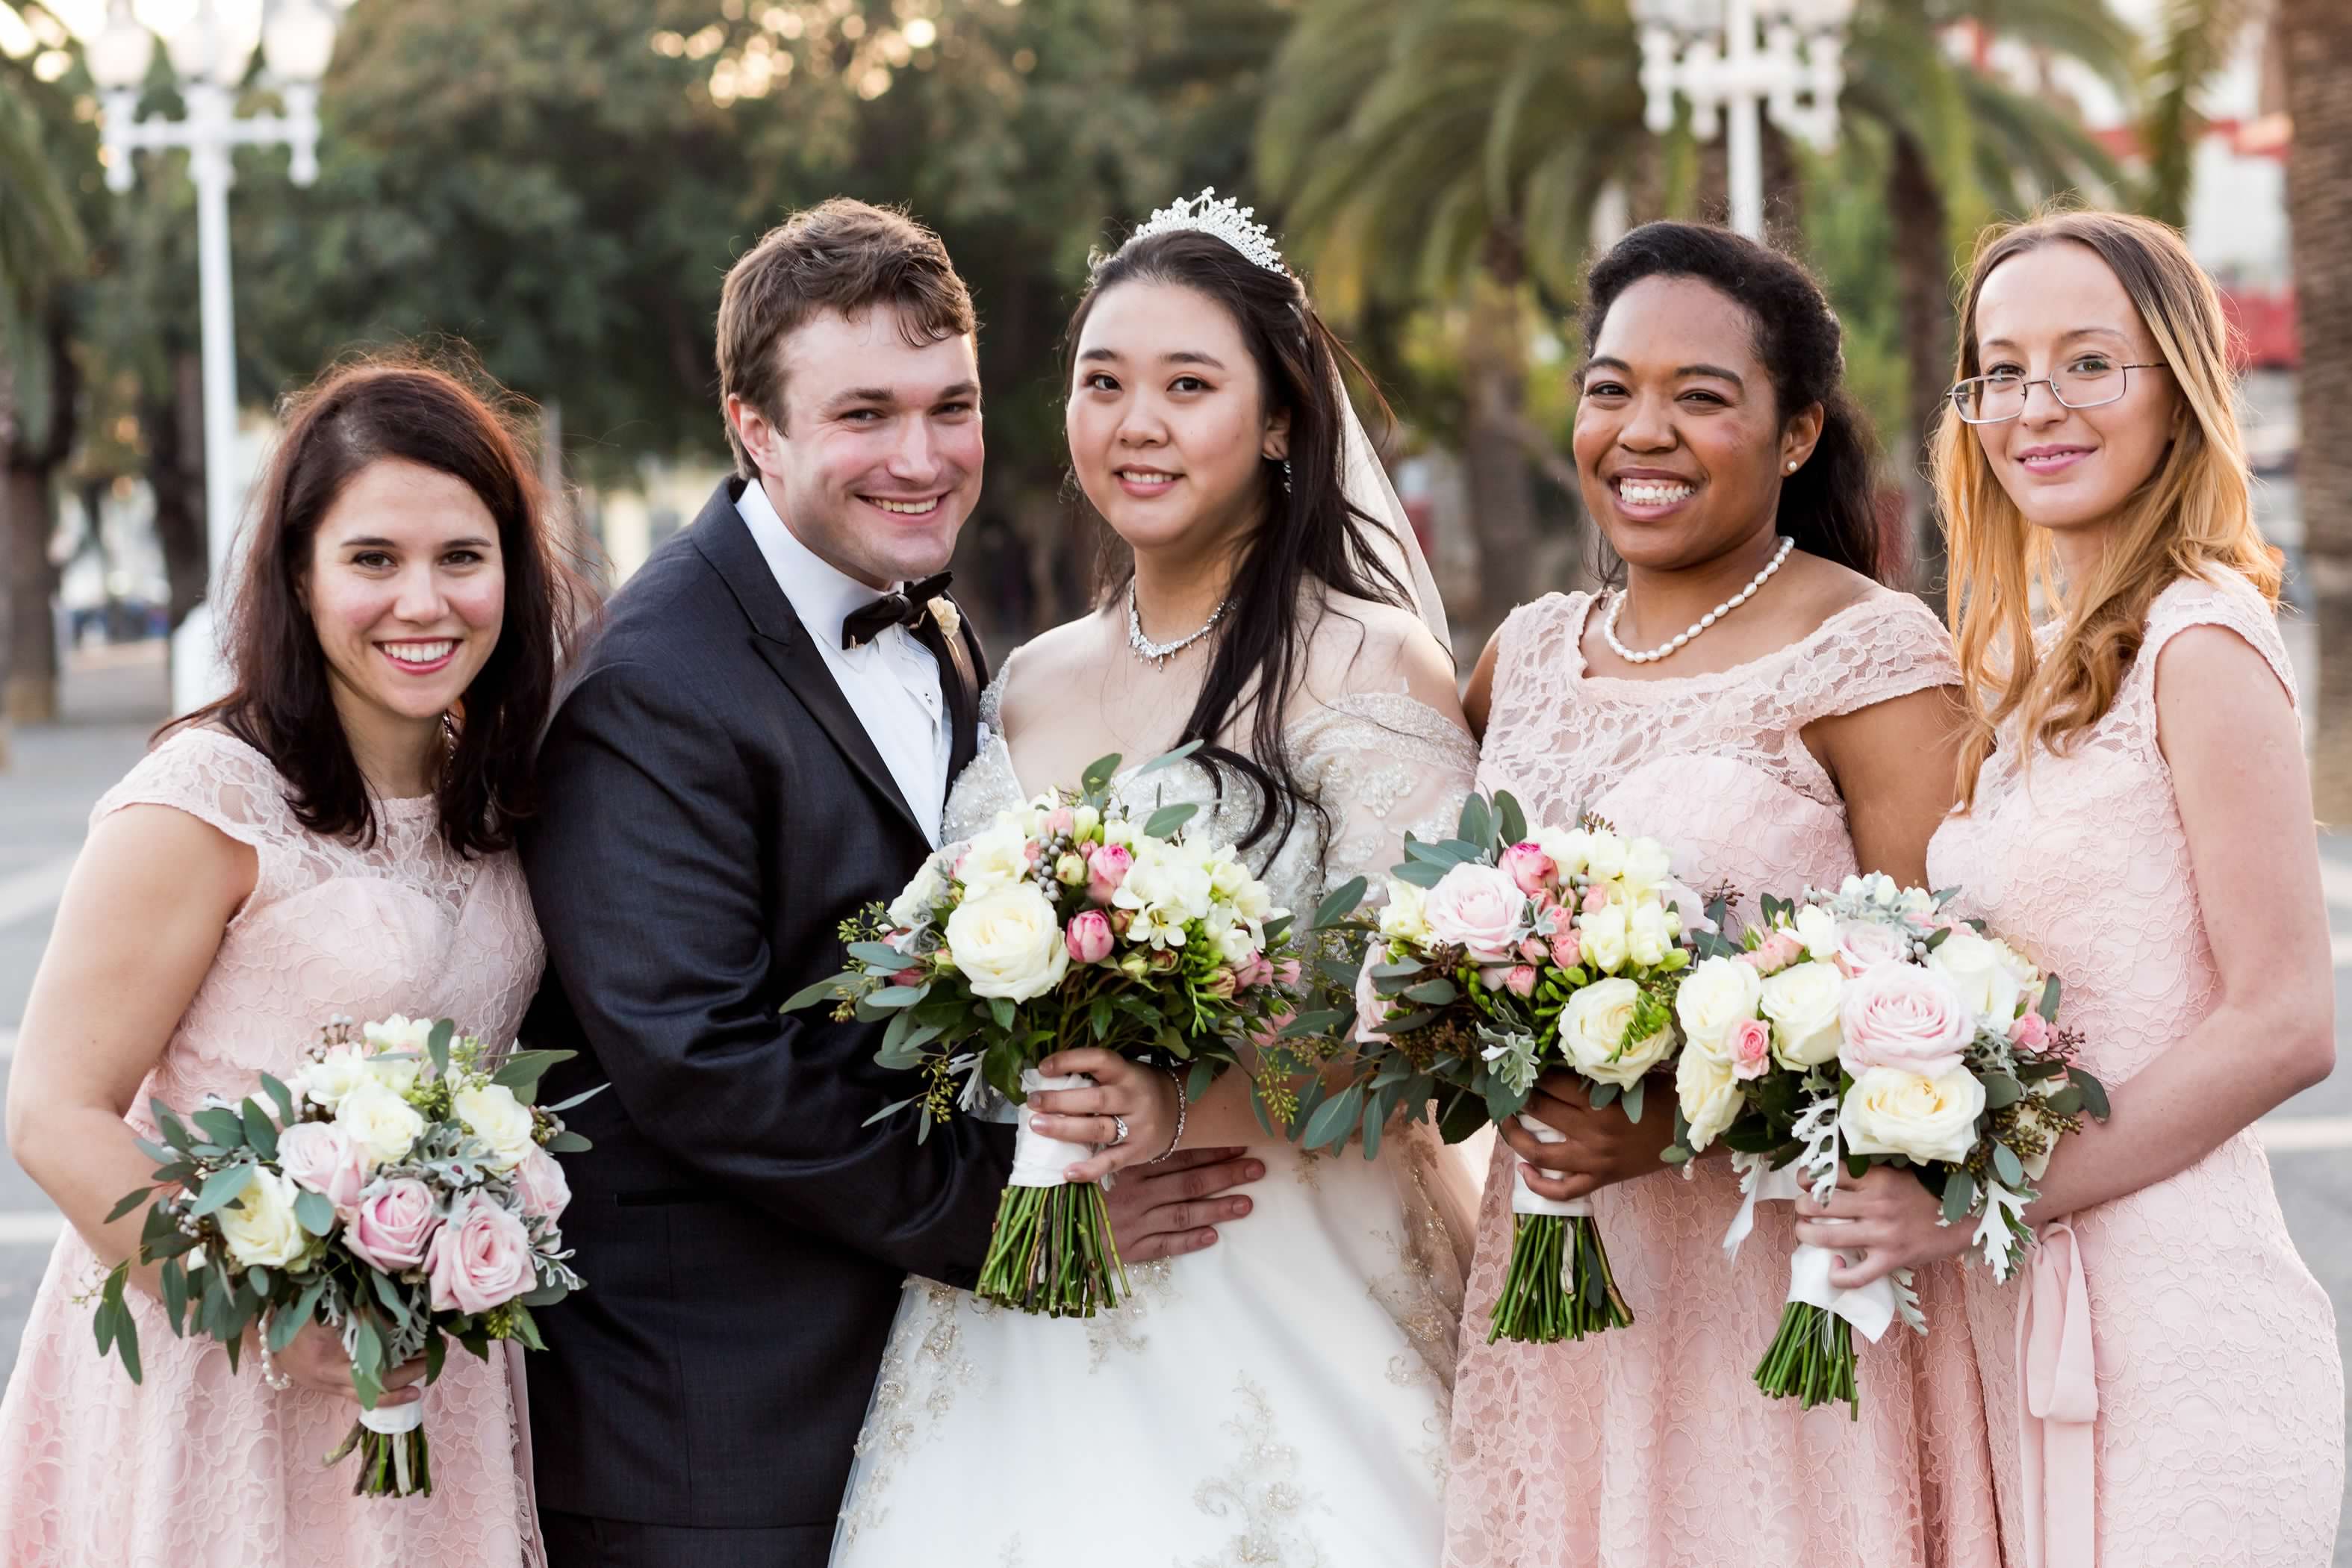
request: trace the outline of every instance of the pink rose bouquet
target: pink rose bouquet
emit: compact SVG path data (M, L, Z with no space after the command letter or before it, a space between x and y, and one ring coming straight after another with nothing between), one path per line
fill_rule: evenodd
M1695 899L1671 880L1667 852L1653 839L1625 839L1594 818L1571 830L1528 825L1512 796L1465 800L1454 837L1433 844L1407 838L1407 861L1393 869L1379 912L1344 924L1364 941L1360 961L1333 967L1333 992L1345 983L1348 1005L1298 1019L1296 1031L1338 1033L1328 1051L1352 1069L1339 1088L1316 1079L1294 1130L1308 1147L1338 1146L1360 1132L1369 1154L1392 1115L1435 1115L1449 1142L1514 1115L1538 1139L1558 1135L1522 1111L1539 1075L1549 1068L1577 1073L1595 1106L1622 1102L1630 1117L1642 1117L1649 1075L1668 1066L1676 1044L1672 1001L1691 957L1685 931L1706 922ZM1534 1342L1575 1339L1632 1322L1585 1199L1561 1203L1538 1195L1521 1175L1514 1182L1515 1246L1488 1337ZM1365 891L1360 883L1339 892L1351 908Z
M1678 993L1677 1012L1686 1043L1677 1069L1677 1139L1665 1156L1679 1164L1719 1137L1732 1149L1746 1195L1724 1243L1734 1253L1751 1228L1757 1202L1793 1200L1806 1187L1825 1197L1843 1169L1857 1176L1875 1163L1905 1168L1941 1198L1946 1225L1977 1220L1972 1247L2001 1281L2034 1235L2021 1215L2056 1140L2107 1110L2104 1087L2072 1060L2074 1039L2055 1026L2060 984L1995 939L1944 912L1954 894L1931 894L1874 874L1788 900L1767 897L1741 947L1712 937ZM1801 1244L1792 1258L1790 1303L1755 1378L1765 1393L1815 1405L1842 1398L1858 1414L1853 1331L1875 1342L1895 1320L1926 1332L1907 1270L1854 1290L1831 1286L1832 1252Z
M1130 815L1124 794L1135 780L1197 749L1188 745L1120 778L1117 755L1089 765L1077 790L1057 790L1003 811L980 835L932 855L894 902L846 922L848 968L791 998L787 1012L825 1002L841 1020L888 1021L877 1058L884 1067L918 1075L919 1091L875 1113L877 1121L914 1106L917 1138L950 1114L1018 1105L1015 1162L977 1288L982 1298L1031 1313L1086 1316L1117 1305L1126 1286L1098 1184L1067 1185L1061 1173L1092 1151L1037 1134L1024 1103L1030 1091L1076 1087L1084 1079L1045 1079L1035 1064L1072 1047L1097 1046L1180 1073L1179 1091L1195 1100L1218 1072L1240 1063L1238 1042L1258 1036L1272 1044L1294 1010L1300 967L1289 950L1290 916L1230 847L1181 834L1198 807L1182 804ZM1287 1089L1269 1072L1259 1077L1260 1103L1278 1112Z
M184 1118L160 1101L150 1101L154 1185L125 1195L109 1219L147 1205L139 1261L158 1264L162 1301L173 1331L218 1340L236 1370L247 1328L258 1329L265 1363L314 1321L337 1332L349 1353L362 1415L327 1464L360 1451L355 1495L402 1496L433 1491L422 1404L379 1407L384 1372L423 1355L429 1382L439 1375L449 1339L487 1360L494 1339L543 1349L533 1314L583 1287L556 1224L571 1194L555 1153L589 1146L559 1118L588 1094L546 1109L534 1104L541 1077L572 1051L491 1051L450 1023L397 1016L358 1028L334 1021L290 1083L267 1074L241 1105L212 1100ZM124 1298L128 1261L107 1277L93 1324L100 1352L118 1352L134 1382L142 1377L138 1333Z

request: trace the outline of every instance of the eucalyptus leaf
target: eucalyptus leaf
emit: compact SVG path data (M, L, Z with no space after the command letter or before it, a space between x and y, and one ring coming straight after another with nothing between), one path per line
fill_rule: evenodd
M1316 1109L1308 1120L1300 1142L1309 1149L1339 1145L1354 1129L1362 1100L1361 1091L1354 1085L1336 1094Z
M2110 1107L2105 1089L2098 1079L2082 1068L2070 1066L2067 1070L2070 1086L2083 1092L2084 1109L2096 1120L2104 1121L2109 1118Z
M1630 1121L1639 1123L1642 1119L1645 1097L1646 1080L1638 1080L1623 1091L1622 1098L1625 1113Z
M298 1222L305 1231L313 1236L325 1237L332 1227L335 1215L332 1203L323 1194L307 1190L298 1194L294 1206Z
M1439 977L1411 986L1402 994L1411 1000L1430 1006L1443 1006L1457 1000L1461 993L1450 980Z
M1331 891L1318 905L1315 923L1317 928L1328 927L1352 912L1360 906L1367 893L1369 886L1368 879L1360 874Z
M1517 799L1508 791L1497 791L1494 798L1494 809L1497 823L1497 839L1505 845L1515 845L1527 839L1528 826L1524 812Z
M1964 1168L1955 1168L1947 1180L1942 1193L1942 1214L1948 1223L1957 1225L1966 1218L1974 1205L1976 1188L1973 1175Z
M266 1110L257 1100L248 1098L243 1103L242 1118L248 1143L262 1160L274 1162L278 1156L278 1131Z
M1192 756L1204 743L1204 738L1197 738L1153 758L1136 770L1135 777L1140 778Z
M1694 1157L1692 1150L1681 1143L1675 1143L1668 1146L1661 1152L1661 1160L1669 1165L1679 1166L1686 1163Z
M837 1001L845 994L843 976L835 975L810 985L794 994L779 1008L782 1013L795 1012L814 1005L821 1001Z
M1459 815L1456 836L1459 839L1484 848L1492 843L1494 837L1493 816L1487 803L1481 795L1472 793L1465 797Z
M923 1000L929 993L928 985L894 985L877 989L864 999L867 1005L879 1009L890 1010L910 1006Z
M2062 988L2060 978L2053 974L2047 978L2037 1009L2045 1022L2054 1024L2057 1020ZM2100 1114L2104 1118L2104 1110Z
M212 1142L226 1150L235 1150L247 1146L245 1121L236 1110L229 1107L214 1106L205 1108L194 1113L192 1119Z
M1996 1073L1986 1076L1982 1080L1985 1105L1988 1110L1997 1110L2015 1104L2024 1096L2023 1086L2015 1079L2004 1074Z
M1146 837L1156 838L1167 838L1180 830L1198 814L1200 808L1195 803L1181 803L1160 807L1146 819L1143 830Z
M556 1049L539 1049L517 1052L503 1060L491 1075L491 1081L521 1096L535 1093L537 1085L547 1070L577 1056L577 1051Z
M249 1163L241 1163L221 1168L207 1178L197 1198L188 1211L192 1217L202 1217L216 1211L239 1196L250 1183L257 1168Z
M1996 1143L1993 1147L1992 1155L1994 1169L2003 1184L2014 1190L2025 1186L2025 1174L2021 1163L2016 1153L2005 1144Z
M259 1075L260 1084L278 1109L281 1126L292 1126L299 1118L292 1092L286 1084L277 1078L266 1072Z
M1102 794L1116 775L1123 759L1121 753L1111 753L1096 760L1084 770L1081 776L1082 791L1090 795Z
M1361 1128L1363 1157L1369 1160L1377 1157L1386 1117L1386 1107L1376 1100L1365 1107Z
M1416 860L1394 868L1392 875L1395 879L1425 889L1433 889L1442 879L1449 867Z
M107 1215L104 1224L111 1225L130 1213L146 1200L153 1188L143 1187L128 1194L116 1204Z
M612 1087L609 1081L572 1096L555 1105L543 1108L552 1114L572 1110Z
M448 1069L451 1044L456 1033L456 1025L452 1019L445 1018L436 1021L428 1035L426 1047L436 1079L446 1077Z
M584 1152L593 1147L592 1142L582 1134L566 1128L553 1136L543 1146L550 1153L559 1153Z

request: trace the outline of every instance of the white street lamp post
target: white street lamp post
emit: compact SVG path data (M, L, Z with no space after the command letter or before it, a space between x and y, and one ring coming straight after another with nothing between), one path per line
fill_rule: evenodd
M1659 135L1673 128L1676 92L1690 100L1695 134L1705 140L1716 136L1719 116L1727 119L1727 163L1732 226L1741 233L1760 239L1764 227L1760 110L1783 130L1826 152L1836 141L1838 97L1843 86L1843 30L1855 0L1633 0L1643 58L1640 78L1645 95L1645 125Z
M173 710L183 713L224 693L227 682L216 644L228 591L228 553L240 498L235 467L236 381L227 196L235 177L232 151L236 145L289 145L292 180L306 186L317 176L318 87L331 53L339 16L323 0L271 0L259 32L225 16L216 0L201 0L191 17L166 38L188 112L184 120L141 120L137 109L156 38L132 14L131 0L111 0L107 27L88 50L91 71L103 94L101 125L110 189L127 193L135 182L132 154L137 150L185 148L197 201L207 581L205 597L173 636ZM236 115L233 100L257 41L287 106L285 114Z

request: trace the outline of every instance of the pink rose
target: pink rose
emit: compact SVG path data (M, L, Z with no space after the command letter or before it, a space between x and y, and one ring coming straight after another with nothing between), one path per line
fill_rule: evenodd
M1906 963L1910 959L1911 939L1895 926L1874 921L1847 920L1838 922L1834 962L1849 978L1883 964Z
M1073 918L1066 930L1065 941L1069 958L1082 965L1100 963L1112 951L1114 937L1109 921L1099 910L1087 910Z
M1767 938L1759 947L1740 955L1741 961L1749 964L1764 974L1775 973L1795 963L1804 952L1803 943L1791 932L1780 931Z
M1771 1066L1769 1026L1759 1018L1747 1018L1734 1025L1727 1035L1726 1047L1732 1059L1733 1075L1737 1079L1752 1080L1764 1075Z
M1538 970L1531 964L1522 963L1510 968L1506 977L1505 987L1513 994L1524 999L1531 996L1537 987Z
M2009 1032L2009 1037L2012 1044L2023 1049L2037 1051L2045 1049L2051 1042L2052 1033L2049 1024L2038 1012L2029 1011L2015 1020Z
M1528 963L1540 965L1551 960L1551 945L1545 938L1530 935L1519 944L1519 957Z
M1101 844L1094 847L1088 854L1089 880L1087 887L1088 896L1097 902L1108 903L1132 868L1133 858L1131 851L1122 846Z
M1527 899L1511 877L1499 868L1467 862L1452 867L1424 898L1424 917L1432 932L1440 942L1465 947L1475 961L1490 963L1508 961L1527 931L1525 917Z
M1048 814L1045 822L1046 830L1055 837L1067 837L1074 827L1075 816L1074 810L1066 805L1056 808Z
M1275 984L1276 976L1276 967L1260 953L1254 953L1237 971L1239 983L1244 989L1256 989L1269 987Z
M908 987L919 986L925 983L928 977L925 969L919 965L911 965L898 972L890 979L894 985Z
M1285 988L1295 989L1301 984L1303 977L1303 967L1297 958L1286 958L1274 967L1274 981Z
M1296 1009L1285 1008L1275 1013L1264 1021L1252 1028L1248 1035L1251 1044L1262 1051L1272 1049L1280 1043L1281 1031L1288 1026L1297 1017Z
M1509 875L1521 892L1532 897L1541 892L1557 873L1557 863L1533 841L1523 841L1504 850L1500 858L1500 868Z
M1839 1010L1843 1041L1839 1058L1849 1072L1858 1075L1872 1067L1891 1068L1929 1078L1940 1077L1961 1065L1963 1049L1975 1035L1975 1016L1952 984L1936 971L1906 963L1886 963L1865 971L1845 985Z
M1572 928L1562 930L1554 935L1550 943L1550 955L1553 963L1564 969L1575 968L1581 963L1580 934Z
M303 1187L327 1197L338 1211L348 1211L357 1203L369 1173L366 1159L357 1151L342 1128L332 1122L302 1122L285 1129L278 1136L278 1162L283 1173Z
M1479 984L1489 992L1500 992L1507 989L1510 975L1515 966L1507 963L1483 966L1478 973Z
M1220 1000L1229 1000L1238 994L1241 983L1234 969L1221 966L1213 972L1201 988L1202 994Z
M421 1265L439 1223L435 1198L428 1185L415 1178L403 1177L372 1184L360 1196L343 1236L349 1251L386 1272L394 1273Z
M432 1308L478 1315L528 1292L537 1281L528 1236L520 1219L478 1191L467 1198L431 1240L427 1268Z
M560 1163L542 1148L534 1148L515 1169L511 1179L527 1215L546 1219L551 1223L557 1220L571 1200L571 1190Z
M1369 954L1359 973L1355 990L1357 1015L1354 1039L1358 1044L1386 1045L1390 1038L1382 1030L1388 1014L1388 999L1378 993L1374 973L1375 959Z
M1609 897L1606 884L1597 883L1588 888L1582 900L1582 913L1596 914L1608 907Z

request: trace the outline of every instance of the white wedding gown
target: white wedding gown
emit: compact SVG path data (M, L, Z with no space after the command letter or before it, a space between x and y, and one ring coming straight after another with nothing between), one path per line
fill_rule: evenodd
M1257 1144L1268 1174L1247 1189L1255 1207L1203 1252L1128 1269L1136 1293L1117 1310L1088 1321L1022 1315L919 1277L908 1279L846 1494L832 1560L837 1568L1125 1568L1132 1563L1198 1568L1433 1568L1440 1560L1448 1422L1471 1204L1470 1180L1424 1122L1387 1135L1370 1162L1356 1148L1307 1158L1291 1143ZM1379 884L1410 829L1424 838L1449 834L1477 762L1475 743L1452 721L1409 695L1371 692L1343 697L1293 723L1287 751L1331 822L1306 810L1278 848L1250 853L1280 902L1307 922L1327 889L1363 873ZM998 680L982 703L990 740L954 785L945 837L968 837L1024 794L998 729ZM1221 809L1202 769L1187 762L1137 783L1156 800L1202 803L1191 830L1238 842L1257 804L1254 788L1229 772Z

